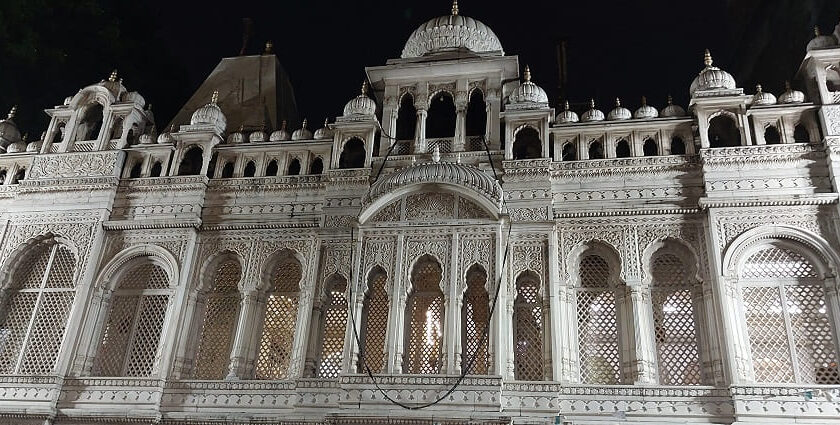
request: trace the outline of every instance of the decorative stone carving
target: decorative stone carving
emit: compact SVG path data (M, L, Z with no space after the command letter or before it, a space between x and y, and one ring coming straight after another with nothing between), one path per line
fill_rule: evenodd
M115 151L81 152L41 155L33 158L31 170L29 171L28 178L33 179L49 179L75 177L115 177L119 175L120 158L125 154L119 150Z

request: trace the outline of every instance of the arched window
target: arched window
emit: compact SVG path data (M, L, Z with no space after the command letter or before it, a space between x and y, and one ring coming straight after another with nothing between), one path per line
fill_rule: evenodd
M629 142L624 139L618 141L616 145L616 158L627 158L631 156L631 152Z
M178 174L179 176L200 175L203 164L203 151L199 146L194 146L186 151L179 165Z
M828 91L832 92L836 92L840 91L840 71L833 65L826 69L826 87Z
M312 162L310 165L310 169L309 174L314 175L322 174L324 166L323 167L323 162L322 158L318 157L316 157Z
M12 184L17 184L21 181L25 179L26 172L26 168L19 168L13 177L11 182L9 183Z
M397 140L414 140L416 127L417 114L412 95L408 93L406 93L401 100L398 112L396 126L396 136Z
M337 378L341 372L346 329L348 304L345 292L347 288L347 282L342 276L335 274L327 281L325 307L322 314L322 346L319 358L320 362L317 376L324 378Z
M288 169L288 175L294 176L295 175L300 175L301 169L301 164L299 159L298 158L294 158L290 161Z
M287 379L294 342L299 300L302 271L301 265L293 255L287 254L277 265L271 277L270 286L266 295L263 329L259 345L259 351L257 359L256 374L256 379Z
M368 277L367 290L363 307L361 328L363 332L360 336L360 354L357 369L359 373L365 373L365 365L374 373L382 372L385 364L384 351L389 312L389 301L386 289L387 274L383 268L377 266L371 270Z
M156 161L151 168L150 173L150 177L160 177L162 172L162 165L160 161Z
M207 171L206 176L211 179L214 178L217 164L218 157L218 153L214 152L211 156L211 158L209 162Z
M577 311L580 370L580 381L585 384L615 385L621 383L619 348L615 293L610 284L610 271L607 261L599 255L589 253L581 259L579 267L580 286L577 290Z
M143 165L142 161L138 160L133 164L133 165L130 170L129 174L129 178L140 178L142 175L142 165Z
M603 144L599 141L596 140L591 142L588 149L589 159L604 159L604 155Z
M365 159L365 153L364 142L358 138L352 138L345 143L339 159L339 169L345 169L360 168L364 167Z
M103 106L98 103L93 103L95 104L88 105L81 114L81 118L77 125L76 136L75 140L78 141L97 140L100 132L103 120Z
M797 124L794 129L794 142L799 143L805 143L810 142L810 136L808 131L803 124Z
M117 117L114 122L112 126L112 130L110 138L112 140L121 138L123 130L123 117Z
M461 337L462 356L461 365L462 369L471 368L466 373L476 375L487 374L490 366L490 359L488 354L489 336L486 332L489 325L489 296L485 287L487 280L487 274L483 267L474 264L466 273L466 288L463 298L461 317L461 324L462 328ZM469 361L473 362L470 367Z
M540 295L540 281L537 275L529 271L519 275L516 280L516 297L514 303L513 319L514 341L514 379L519 380L539 381L544 379L543 328L544 321L541 296Z
M277 160L272 159L268 164L266 168L266 176L277 176L278 174L279 169Z
M762 383L787 383L840 385L840 374L838 370L838 353L831 319L826 303L825 288L817 269L807 258L786 244L770 242L749 256L740 271L739 276L747 329L751 349L755 381Z
M243 171L243 177L249 178L250 177L254 177L256 172L256 166L254 161L248 161Z
M418 259L413 268L411 275L412 291L407 300L406 307L405 357L403 364L406 373L421 374L436 374L440 372L444 356L443 347L444 313L444 300L440 285L442 274L441 265L433 258L427 254Z
M764 133L764 139L766 144L770 145L777 144L781 144L781 137L778 130L775 126L770 125L765 128Z
M223 167L222 170L222 178L231 178L233 177L234 169L234 164L231 160L231 162L226 162Z
M486 133L487 117L487 112L485 100L482 92L478 89L474 89L471 94L466 113L466 148L470 151L481 151L485 150L483 141Z
M643 148L643 152L644 156L657 156L659 153L658 144L652 139L648 138L644 140Z
M148 260L143 260L122 273L110 299L110 307L101 333L102 338L92 371L94 376L150 377L156 373L155 366L171 291L167 274L160 266Z
M56 360L66 330L68 318L74 299L74 288L75 258L67 247L54 243L41 243L28 251L12 276L4 297L0 298L0 374L40 374L44 375L53 373Z
M720 115L713 118L709 121L708 136L710 147L714 148L727 147L735 147L741 145L741 137L739 128L733 119L725 115Z
M651 266L652 283L651 292L658 364L659 383L666 385L701 385L701 375L694 301L699 295L688 273L686 265L680 258L664 249L660 249L654 256Z
M456 110L453 98L448 92L442 91L434 95L430 100L426 124L426 134L427 138L434 138L453 137L455 133L456 119Z
M686 154L686 147L684 141L679 136L674 136L671 140L671 154L678 155L682 155Z
M130 128L126 134L126 141L127 145L132 145L136 144L137 140L136 135L136 130L137 128L135 124L131 129Z
M66 127L66 122L60 122L54 132L53 137L51 142L53 145L57 145L61 143L63 139L64 134Z
M209 289L204 304L204 316L198 346L195 357L195 367L193 371L193 379L221 380L227 375L233 339L235 334L240 308L240 296L238 287L241 276L241 266L237 260L233 259L220 263L214 272L212 285Z
M577 149L575 143L571 142L568 142L563 145L561 155L562 155L561 160L564 161L573 161L577 160Z
M534 129L530 127L524 127L517 132L515 136L514 142L512 147L513 151L513 159L517 160L522 159L530 159L542 157L542 144L540 140L538 132Z
M5 181L7 177L7 170L5 169L0 169L0 185L6 184L5 183Z

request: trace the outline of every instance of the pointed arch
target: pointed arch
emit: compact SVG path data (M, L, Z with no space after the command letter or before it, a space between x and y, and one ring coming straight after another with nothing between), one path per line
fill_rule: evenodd
M468 374L480 375L487 374L490 369L489 346L489 336L487 332L490 316L490 304L489 295L486 288L487 284L487 271L479 264L473 264L466 271L466 289L464 293L461 315L461 341L462 353L461 368L469 367Z
M360 325L362 332L360 336L360 352L358 365L356 365L358 373L366 373L366 367L370 369L372 373L379 373L383 371L386 364L385 355L386 334L389 312L389 299L387 291L387 273L383 267L377 265L372 268L368 274Z
M514 379L519 380L538 381L545 380L546 374L544 356L544 348L545 318L543 309L539 275L527 269L515 278L516 295L514 301L513 321L514 339Z
M323 312L321 317L322 321L320 325L321 333L321 349L319 354L317 376L323 378L337 378L341 372L348 314L348 302L346 294L347 288L347 279L339 273L334 273L325 281L324 295L325 295Z
M406 328L404 345L405 349L403 365L406 373L419 374L435 374L440 373L445 353L443 336L445 327L444 295L440 287L443 270L439 259L427 254L418 258L411 270L411 291L406 300L405 320Z
M296 328L303 273L303 266L296 253L286 248L273 254L266 264L271 266L265 268L264 275L264 281L265 301L263 307L262 331L259 341L255 375L257 379L288 379L290 375L290 363L296 335Z

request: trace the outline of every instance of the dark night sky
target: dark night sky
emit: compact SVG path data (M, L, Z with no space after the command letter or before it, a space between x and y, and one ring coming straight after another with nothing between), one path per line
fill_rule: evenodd
M403 44L414 29L429 18L449 13L450 0L402 2L385 0L278 2L256 6L241 1L228 3L159 1L131 2L115 0L0 0L0 112L5 113L13 103L19 105L18 125L33 138L46 128L47 119L41 110L58 104L81 88L107 77L112 68L118 68L128 89L139 91L154 107L159 128L169 121L222 57L237 55L242 42L242 17L253 17L255 26L247 52L257 54L266 40L273 39L276 53L292 79L301 116L318 123L341 113L344 103L356 94L366 65L383 65L386 59L399 57ZM676 102L685 105L690 82L702 66L702 49L710 48L717 64L733 74L741 87L752 93L756 81L775 94L782 92L784 81L796 72L815 23L829 34L840 18L840 3L835 0L687 0L506 2L460 0L461 14L481 20L495 31L508 55L519 55L520 65L530 64L534 81L547 91L554 106L558 106L558 75L554 45L563 38L568 44L568 96L574 105L594 97L602 110L609 110L616 95L633 110L643 94L653 106L662 107L666 94L673 94Z

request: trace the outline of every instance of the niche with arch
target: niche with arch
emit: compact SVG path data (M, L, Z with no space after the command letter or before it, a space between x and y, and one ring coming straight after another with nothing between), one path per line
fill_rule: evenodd
M366 151L365 151L364 142L360 139L355 137L350 139L345 143L339 158L339 169L352 169L364 167Z
M734 119L726 114L721 114L716 116L709 121L708 136L709 143L711 148L732 147L741 146L741 135L740 130Z
M441 91L431 97L429 104L428 113L426 123L426 138L438 138L453 137L455 133L456 121L456 110L453 98L451 94L445 91Z
M512 146L514 160L542 158L542 143L540 139L539 134L535 129L529 126L526 126L517 131L514 137L514 142Z

